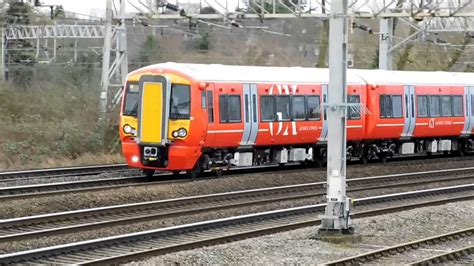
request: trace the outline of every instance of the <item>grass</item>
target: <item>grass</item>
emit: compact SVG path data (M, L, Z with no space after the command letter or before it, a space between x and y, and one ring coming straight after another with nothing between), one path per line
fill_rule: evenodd
M2 134L0 141L0 170L27 169L42 167L52 167L78 165L122 162L119 149L120 145L116 145L116 127L108 125L98 125L98 101L99 89L88 86L76 86L47 82L40 82L27 89L17 88L10 84L0 83L0 123Z

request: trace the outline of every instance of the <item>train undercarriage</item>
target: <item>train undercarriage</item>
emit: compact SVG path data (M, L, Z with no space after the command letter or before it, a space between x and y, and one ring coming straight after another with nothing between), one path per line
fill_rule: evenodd
M279 146L233 149L209 149L203 150L203 154L193 170L187 172L190 177L197 177L202 171L209 170L219 175L225 170L237 167L246 167L268 165L281 165L298 163L309 166L318 167L322 167L326 164L327 156L327 145L323 143L315 145ZM467 138L437 138L435 139L429 139L383 140L359 142L348 142L346 155L347 161L359 161L364 164L377 161L383 163L392 158L398 157L420 155L445 154L454 154L462 157L466 152L474 151L474 140Z

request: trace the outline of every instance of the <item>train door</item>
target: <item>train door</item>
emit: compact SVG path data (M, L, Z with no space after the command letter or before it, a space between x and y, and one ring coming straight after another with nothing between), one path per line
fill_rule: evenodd
M240 145L245 146L254 145L257 137L258 131L258 123L259 119L258 115L258 111L257 84L243 84L243 91L244 113L244 130L241 141Z
M409 137L413 136L413 133L415 128L416 122L415 101L415 87L411 85L404 86L405 111L404 126L402 137Z
M472 130L473 130L474 124L473 103L474 105L474 87L465 87L464 90L465 100L466 104L465 115L465 121L463 131L462 130L462 135L470 135Z
M322 98L323 104L321 105L323 117L323 120L321 134L319 140L320 141L327 141L328 128L327 121L327 115L325 107L325 103L326 105L328 101L328 85L326 84L324 84L321 86L322 90Z
M211 132L216 130L215 115L215 99L214 88L214 84L209 84L207 87L206 91L207 109L207 122L208 120L207 126L208 124L207 132L211 131ZM214 138L214 134L207 134L206 139L206 143L209 145L213 145Z

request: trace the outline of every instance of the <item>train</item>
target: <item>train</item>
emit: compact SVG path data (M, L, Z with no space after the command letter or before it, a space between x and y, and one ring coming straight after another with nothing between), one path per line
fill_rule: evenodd
M244 66L212 64L189 64L168 62L146 66L128 74L123 94L119 128L123 154L129 167L142 169L145 175L152 176L156 170L178 173L185 171L189 177L195 177L207 170L220 174L224 170L236 167L248 167L258 165L281 165L296 163L320 166L325 163L327 151L327 119L325 111L328 95L329 70L320 68ZM424 154L447 153L462 155L474 149L474 73L402 71L347 69L347 102L362 108L348 108L346 112L347 136L347 160L357 159L365 163L375 160L385 161L391 157Z

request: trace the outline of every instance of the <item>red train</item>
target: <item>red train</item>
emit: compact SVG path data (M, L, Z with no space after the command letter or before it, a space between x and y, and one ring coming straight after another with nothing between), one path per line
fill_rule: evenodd
M206 168L220 172L223 168L295 162L308 163L319 165L324 162L326 154L327 125L323 107L327 98L329 73L328 69L292 67L262 67L165 63L144 67L129 74L123 99L120 131L123 153L129 166L143 169L147 175L152 175L156 169L177 172L184 170L191 176L196 176ZM347 77L348 103L360 103L371 112L366 114L353 109L347 111L347 158L360 158L364 163L374 159L385 160L393 156L426 153L463 153L473 149L474 103L474 73L420 72L349 69Z

